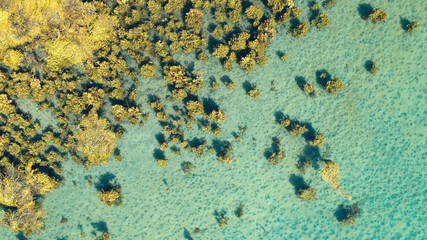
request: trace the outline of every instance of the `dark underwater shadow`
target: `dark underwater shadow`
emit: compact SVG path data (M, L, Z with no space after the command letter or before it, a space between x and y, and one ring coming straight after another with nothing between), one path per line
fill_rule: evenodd
M289 181L293 186L296 194L301 189L305 189L309 188L308 184L305 182L302 176L297 176L299 175L292 174L289 179Z
M362 19L366 19L367 17L374 9L370 4L359 4L357 9L359 14Z
M114 181L116 180L116 176L113 174L109 172L108 172L104 174L100 176L99 176L98 180L94 185L97 191L99 191L99 192L103 190L106 191L108 191L117 187L119 185Z

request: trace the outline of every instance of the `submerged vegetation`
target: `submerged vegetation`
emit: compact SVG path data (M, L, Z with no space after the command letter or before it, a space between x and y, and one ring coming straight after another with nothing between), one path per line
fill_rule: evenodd
M43 196L57 188L64 179L62 175L62 162L69 158L86 169L107 163L113 157L122 162L122 157L115 144L125 133L124 125L143 127L149 115L143 108L147 103L161 127L158 140L159 153L151 163L158 166L159 171L168 171L173 165L169 153L179 156L186 150L199 158L215 151L219 165L235 166L239 161L233 157L233 146L227 141L210 142L209 138L189 135L198 129L201 136L212 133L215 138L228 134L222 124L232 119L227 111L213 100L199 95L200 90L209 87L210 93L225 86L229 92L237 92L241 83L237 80L216 80L199 72L176 58L178 54L184 53L202 62L212 60L220 63L224 71L231 71L234 66L247 73L253 72L268 62L266 51L280 30L284 29L297 41L308 34L311 26L321 29L331 24L328 9L336 4L336 0L309 3L313 18L308 19L304 14L303 6L296 6L292 0L241 1L199 0L128 0L94 1L68 0L11 0L0 3L0 204L7 209L0 222L5 227L28 234L42 230L45 211L38 208ZM315 132L309 123L303 123L284 115L275 120L293 138L305 138L308 147L318 150L325 145L325 135ZM318 163L323 164L319 172L323 181L331 185L332 189L350 201L350 196L339 191L340 168L335 161L319 158ZM20 105L21 99L27 99L36 105L37 109L53 116L56 121L52 126L44 126ZM281 164L286 155L277 136L265 155L268 166ZM318 81L327 93L333 95L344 89L344 83L338 78L332 78L326 73L320 73ZM96 196L108 206L121 204L121 187L100 189ZM152 81L162 77L166 96L154 96L141 87L141 81ZM353 224L360 211L356 204L345 209L346 215L339 221L344 225ZM262 85L254 85L246 89L247 96L257 101L267 95ZM378 7L362 18L376 22L386 22L387 14ZM306 201L313 201L316 195L314 188L307 186L296 191L297 197ZM185 176L190 177L196 169L193 164L187 161L180 166ZM312 97L316 96L315 85L304 82L300 88ZM219 226L224 228L229 220L223 211L215 215ZM413 21L405 26L405 31L412 33L421 26ZM311 161L303 161L299 167L301 173L313 166ZM371 61L368 70L372 75L378 71L376 64ZM244 205L240 204L236 212L237 217L242 218ZM234 135L236 145L244 139L241 134ZM290 62L287 55L281 53L280 61ZM106 233L98 239L109 239ZM208 19L215 20L207 24Z

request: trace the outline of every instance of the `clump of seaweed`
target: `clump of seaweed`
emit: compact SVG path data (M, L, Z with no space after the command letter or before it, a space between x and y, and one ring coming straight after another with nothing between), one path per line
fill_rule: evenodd
M332 189L345 198L349 200L351 200L352 199L348 192L347 194L338 191L339 187L338 183L338 179L340 176L340 172L339 165L336 163L330 160L326 159L321 159L325 164L319 172L319 173L322 177L323 181L331 184Z
M327 0L323 2L323 6L326 8L329 8L335 5L337 1L338 0Z
M245 205L243 204L239 204L239 205L236 210L235 213L236 217L240 219L243 217L244 213L244 209Z
M288 62L288 55L284 54L280 57L280 60L283 62Z
M282 117L277 120L277 121L279 124L281 126L285 128L289 126L291 122L289 118L285 116Z
M290 30L290 34L294 37L296 38L300 38L304 36L305 36L309 29L309 23L307 21L303 21L303 22L296 23L298 24Z
M99 237L95 238L95 240L110 240L110 234L107 232L103 232Z
M333 95L335 94L343 88L344 86L343 82L338 78L337 78L327 81L324 87L327 92Z
M227 225L229 220L228 216L227 218L226 215L226 214L225 210L221 210L220 212L217 211L216 210L214 214L217 222L220 228L222 228L222 227Z
M405 31L409 33L413 33L414 32L420 28L420 24L415 22L410 22L412 23L408 23L405 27Z
M185 176L193 174L192 173L192 169L196 167L190 162L184 162L181 166L181 167L184 172Z
M297 167L300 172L303 173L309 168L312 167L312 163L306 158L304 156L300 156L299 160L297 164Z
M95 195L100 198L102 202L103 202L109 206L114 205L112 204L118 205L121 203L120 196L120 189L114 189L107 191L101 190L103 191Z
M329 25L330 24L330 20L329 15L325 12L319 12L316 16L311 22L313 25L320 29L325 27Z
M315 196L316 196L315 191L313 188L309 187L302 189L302 188L298 190L297 195L297 197L309 202L310 201L314 200Z
M143 77L148 78L153 78L156 72L156 69L152 61L141 66L140 70Z
M38 209L37 208L34 202L31 201L21 206L16 210L12 211L7 211L3 217L0 221L4 226L14 231L25 231L25 236L28 236L33 231L40 232L44 224L43 224L42 220L45 216L44 212Z
M99 177L99 182L95 185L98 192L96 196L109 207L113 205L117 206L121 204L122 203L121 188L120 184L111 181L114 180L115 176L110 173L107 173Z
M204 112L203 103L199 101L189 101L186 103L186 107L189 116L194 116L196 115Z
M289 133L293 135L301 135L307 132L308 132L308 130L306 126L298 124L299 123L293 122L292 122L290 126L290 128Z
M358 208L358 203L355 203L351 205L340 205L338 209L335 213L335 215L337 219L343 226L347 226L352 225L356 223L356 218L358 218L361 213L361 211L359 207Z
M381 8L377 8L373 10L365 17L365 20L370 20L374 22L374 23L383 22L387 19L387 15L384 10L380 9Z
M218 160L225 163L231 167L233 167L232 163L234 162L238 163L238 161L239 160L235 159L229 155L232 150L232 145L229 143L227 142L226 141L222 147L222 148L218 154Z
M208 117L216 122L221 122L225 120L226 118L224 112L220 109L216 110L212 110L211 114L210 112L208 116Z
M366 69L370 72L368 73L375 74L378 70L377 64L373 61L367 61L366 64Z
M324 159L323 158L323 162L325 162L325 164L319 172L322 177L322 180L325 182L330 183L332 187L335 191L338 190L339 186L338 185L338 179L340 176L340 172L338 164L330 160Z
M315 2L310 3L309 7L311 11L319 11L320 7L320 4L318 2L314 1Z
M313 84L311 84L304 82L302 85L303 90L306 94L307 92L311 97L315 97L316 95L316 93L314 89L315 89L315 85Z
M248 18L249 19L253 20L253 26L255 27L259 25L260 23L261 18L264 16L264 13L262 9L257 5L252 5L246 9L245 14Z
M159 165L161 167L167 167L168 165L168 160L165 158L160 158L156 160L157 165Z
M314 136L307 140L308 144L313 147L316 146L323 146L325 138L323 134L316 133Z
M283 152L280 147L281 147L281 145L280 138L279 140L276 136L275 138L273 138L272 148L270 152L268 154L268 159L267 157L268 162L272 164L272 165L276 165L282 160L286 157L285 156Z
M33 231L39 232L43 226L42 218L44 218L44 212L38 209L34 201L34 196L39 195L43 195L57 187L59 183L55 179L50 177L43 173L38 172L32 169L33 165L32 160L25 166L24 170L16 168L9 163L6 163L4 172L0 176L0 204L10 207L16 208L17 209L7 211L0 221L4 226L14 231L25 231L25 235L28 236Z
M250 90L248 91L248 95L252 98L254 99L259 97L260 93L261 94L258 88L254 85L252 85Z
M74 136L77 140L77 149L82 152L82 155L87 158L85 165L90 166L107 163L107 159L111 154L115 147L115 142L117 138L115 134L109 129L109 124L107 120L102 118L99 118L97 112L92 111L87 115L83 115L79 125L78 124L77 130Z

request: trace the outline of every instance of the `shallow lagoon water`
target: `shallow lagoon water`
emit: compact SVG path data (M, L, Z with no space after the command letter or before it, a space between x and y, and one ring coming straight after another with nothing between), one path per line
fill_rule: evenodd
M214 151L200 158L184 150L179 157L166 150L169 166L161 169L155 162L153 154L159 146L154 136L162 130L152 111L143 129L124 124L127 132L117 143L124 161L110 160L108 165L93 167L86 171L70 159L64 163L63 170L66 181L56 190L46 195L41 203L46 212L45 226L42 233L34 233L27 239L78 239L81 231L85 233L84 239L92 239L108 229L112 239L189 239L189 234L196 239L426 239L426 149L426 88L427 70L425 17L427 12L422 0L406 1L362 1L342 0L328 10L332 24L321 31L314 28L302 39L293 39L282 26L267 51L268 63L251 73L245 73L235 64L233 72L223 72L218 60L212 58L206 62L194 61L194 55L180 55L177 59L203 73L205 79L216 78L221 84L214 93L207 85L198 93L201 98L209 98L222 107L228 119L219 125L224 129L219 138L199 132L196 126L186 132L186 136L206 138L209 146L225 139L233 144L232 156L240 161L232 168L218 161ZM338 163L341 171L340 187L352 196L353 201L347 201L332 190L329 184L323 182L317 168L311 168L302 175L295 166L300 156L310 157L314 154L302 137L292 136L275 122L276 112L281 112L291 118L310 125L326 137L326 146L321 148L319 153ZM109 207L96 198L96 187L100 180L113 176L122 188L123 204ZM155 79L142 80L139 88L140 102L147 102L147 93L162 97L168 93L165 81L158 72ZM334 215L340 204L350 204L358 201L362 212L355 225L343 227ZM344 89L335 95L328 95L316 81L316 72L320 70L326 70L334 77L339 77L345 85ZM364 2L383 9L389 14L386 23L375 24L362 20L357 7ZM307 184L316 189L315 201L307 202L297 199L292 181L297 176L302 176ZM273 137L279 137L287 158L275 166L268 163L263 153L271 146ZM316 84L317 96L312 99L298 87L297 81L302 78L307 82ZM405 33L401 26L401 18L419 22L422 28L412 34ZM259 87L261 94L258 99L250 99L241 85L246 81ZM213 213L223 210L230 219L227 226L219 228ZM22 235L0 228L1 239L23 239ZM181 168L183 161L191 161L196 167L191 175L185 176ZM364 67L367 60L375 60L380 70L375 74L370 74ZM236 90L227 89L220 81L225 75L236 83ZM245 125L247 130L238 144L231 135ZM243 218L238 219L234 213L240 203L245 205ZM308 14L307 1L295 1L296 5L303 7L303 14ZM50 121L49 111L37 113L43 121ZM281 62L277 52L286 53L289 57L288 63ZM86 186L88 175L94 178L94 186ZM31 103L22 101L23 108L32 109ZM197 227L205 231L198 234L190 234ZM167 113L173 113L172 105L180 105L168 103ZM60 225L61 217L66 217L68 222ZM275 82L276 91L271 91L271 81ZM150 108L145 104L145 112Z

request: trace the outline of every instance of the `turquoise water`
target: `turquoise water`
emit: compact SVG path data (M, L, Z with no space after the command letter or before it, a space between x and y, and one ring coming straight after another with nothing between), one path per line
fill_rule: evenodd
M80 239L81 230L85 233L84 239L92 239L108 229L112 239L190 239L189 234L194 239L425 239L427 217L425 206L426 200L426 94L426 9L424 1L363 1L341 0L328 11L332 24L321 31L314 28L302 39L291 38L282 26L267 51L268 63L251 73L245 73L235 64L233 72L223 72L218 60L211 58L206 62L194 61L194 55L176 56L184 64L191 65L207 79L214 76L221 84L214 93L207 84L199 93L200 98L210 98L224 110L227 118L220 126L224 129L219 138L207 133L201 133L196 126L186 132L186 138L206 138L208 144L226 140L233 144L232 156L240 161L232 168L218 161L214 151L200 158L183 149L180 157L166 150L169 166L163 169L156 164L153 154L159 146L155 136L163 130L148 105L144 104L145 111L151 113L143 128L124 124L127 132L117 143L124 161L110 160L109 165L90 167L87 171L70 159L64 162L63 171L66 181L56 190L46 195L40 206L47 211L43 233L32 233L28 239ZM276 112L281 112L291 118L310 125L326 137L326 146L320 148L319 155L328 154L328 158L339 164L341 172L340 187L353 197L348 201L333 191L328 183L323 182L317 170L312 168L301 174L296 166L300 156L314 156L303 137L292 136L275 122ZM122 205L109 207L96 197L98 183L109 176L122 186ZM154 94L162 98L168 94L167 85L158 72L156 78L140 81L138 102L146 103L148 94ZM326 70L334 77L339 77L346 86L337 95L330 95L316 83L316 72L320 70ZM345 227L340 224L334 215L341 203L347 205L358 202L362 212L354 225ZM364 2L382 8L389 15L386 23L375 24L362 20L357 9ZM308 203L298 198L291 180L294 175L303 177L304 181L316 190L316 199ZM273 137L280 138L286 158L277 165L269 164L263 153L271 147ZM317 97L311 98L298 87L297 81L302 78L316 85ZM401 26L401 17L421 23L421 28L413 34L405 33ZM241 85L246 81L257 85L262 94L256 99L249 98ZM213 212L223 210L229 218L228 225L219 228ZM180 165L187 160L196 166L192 175L185 176ZM370 59L377 63L379 71L373 75L366 71L365 64ZM20 236L2 227L0 234L5 239L24 239ZM220 81L225 75L237 84L235 90L228 89ZM239 131L239 125L248 127L238 144L231 133ZM307 1L294 1L304 10L301 19L308 19ZM240 203L245 205L243 218L238 219L234 213ZM47 124L50 120L49 111L34 114ZM162 101L167 104L167 113L173 114L173 104L182 107L182 103ZM281 62L277 52L286 53L289 57L288 63ZM85 185L89 176L94 178L94 186ZM22 101L23 108L32 109L31 103ZM204 231L197 234L190 233L197 227ZM271 81L275 82L276 91L271 91ZM66 217L69 222L61 224L61 217Z

